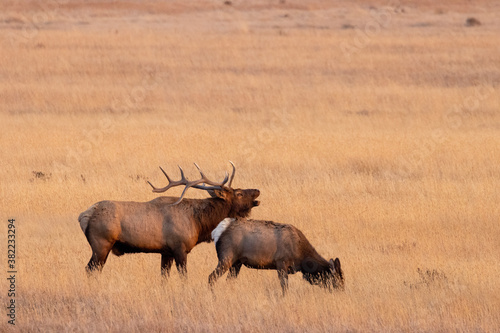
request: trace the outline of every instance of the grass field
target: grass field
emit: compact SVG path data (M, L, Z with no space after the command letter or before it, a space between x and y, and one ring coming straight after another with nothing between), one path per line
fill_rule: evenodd
M500 6L486 1L339 1L280 1L225 4L221 1L173 2L108 1L95 4L74 0L36 2L24 1L2 2L0 13L0 117L1 261L2 331L82 332L155 331L261 332L280 331L444 332L451 331L496 332L500 326L500 51L498 47ZM295 224L325 258L340 257L345 275L346 291L331 293L305 283L299 274L291 276L288 296L282 297L276 272L244 269L232 284L220 279L213 295L206 283L217 262L214 243L197 245L188 257L188 281L184 283L175 270L167 282L160 279L160 255L142 254L110 257L100 276L88 279L84 269L92 253L77 221L78 214L94 203L104 199L146 201L156 198L145 180L160 186L166 181L157 166L176 176L180 164L191 178L198 177L192 162L197 162L211 178L219 178L230 169L229 159L237 165L235 187L261 189L261 205L253 210L252 217ZM7 219L16 219L16 326L7 324ZM479 19L481 26L464 26L468 17ZM190 190L186 196L204 198L202 191Z

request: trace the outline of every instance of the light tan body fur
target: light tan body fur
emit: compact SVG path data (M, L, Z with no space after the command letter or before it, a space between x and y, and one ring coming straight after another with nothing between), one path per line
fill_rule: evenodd
M213 285L218 277L230 270L228 277L233 278L237 277L242 265L252 268L277 270L284 293L287 288L288 275L301 271L305 279L312 284L317 284L329 289L343 286L343 275L338 258L334 260L327 261L320 256L308 241L300 230L291 225L259 220L235 219L227 218L211 233L216 243L217 254L219 261L218 265L209 278L209 284Z
M211 241L211 232L221 220L229 216L248 216L252 207L259 205L255 199L259 194L258 190L235 190L226 187L217 192L217 197L202 199L184 199L176 205L170 205L179 199L175 197L160 197L148 202L101 201L93 205L79 216L80 225L85 234L92 249L92 256L87 267L87 271L100 270L104 264L110 251L117 255L141 252L162 254L161 268L163 274L168 274L174 259L180 273L185 275L187 255L197 243Z

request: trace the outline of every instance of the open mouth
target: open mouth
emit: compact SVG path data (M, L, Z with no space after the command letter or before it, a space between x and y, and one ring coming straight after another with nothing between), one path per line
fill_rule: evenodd
M256 200L253 201L253 206L259 206L260 205L260 201Z

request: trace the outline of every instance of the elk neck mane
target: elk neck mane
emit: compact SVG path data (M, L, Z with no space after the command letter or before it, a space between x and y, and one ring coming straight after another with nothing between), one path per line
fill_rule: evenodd
M220 198L209 198L197 201L197 204L193 204L191 208L194 219L200 227L200 230L197 243L206 242L211 242L211 233L223 219L227 217L231 208L229 204Z
M316 279L321 278L324 272L330 271L330 265L328 261L323 258L307 240L300 230L296 230L299 234L301 239L306 241L301 243L302 249L303 259L301 269L305 279L309 281ZM306 268L310 267L310 269Z

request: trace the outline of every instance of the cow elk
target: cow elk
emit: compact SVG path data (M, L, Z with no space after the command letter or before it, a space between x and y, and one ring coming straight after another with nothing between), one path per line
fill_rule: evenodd
M313 285L318 285L331 291L336 288L344 289L344 278L339 259L326 260L320 256L306 238L302 232L292 225L276 223L271 221L225 218L212 233L215 243L218 260L218 264L215 270L209 275L209 284L212 289L217 279L229 270L228 279L233 279L237 277L242 265L252 268L261 269L272 269L277 270L283 294L288 290L288 274L293 274L301 271L304 279Z
M211 233L221 220L227 217L245 217L249 215L253 207L260 204L256 199L260 193L258 189L235 189L231 187L235 172L235 167L231 161L233 171L227 186L228 176L227 172L223 182L215 182L208 179L197 165L202 178L189 182L180 166L181 179L173 182L164 170L160 168L168 180L168 185L162 188L157 188L148 182L152 186L155 193L162 193L175 186L185 186L180 198L163 196L147 202L103 201L96 203L81 214L78 219L81 227L92 249L92 256L86 268L87 272L101 271L110 251L115 255L120 256L126 253L161 253L161 272L163 276L168 276L174 259L180 275L186 277L186 265L188 253L199 243L211 241ZM189 187L208 191L211 197L204 199L193 199L183 198Z

